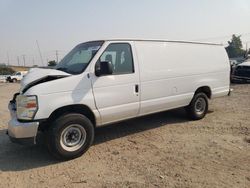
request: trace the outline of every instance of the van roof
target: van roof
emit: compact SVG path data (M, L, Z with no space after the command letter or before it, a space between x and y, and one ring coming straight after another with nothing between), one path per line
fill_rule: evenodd
M170 40L154 39L135 39L121 38L119 39L111 39L99 40L102 41L141 41L156 42L162 42L177 43L184 43L195 44L210 45L223 46L223 44L218 44L214 43L204 42L188 41L174 40Z

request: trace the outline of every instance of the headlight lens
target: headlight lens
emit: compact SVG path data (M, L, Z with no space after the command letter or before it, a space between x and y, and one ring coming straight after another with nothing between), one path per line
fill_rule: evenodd
M16 99L17 113L17 118L23 120L32 120L34 117L38 109L38 107L37 96L30 96L18 95Z

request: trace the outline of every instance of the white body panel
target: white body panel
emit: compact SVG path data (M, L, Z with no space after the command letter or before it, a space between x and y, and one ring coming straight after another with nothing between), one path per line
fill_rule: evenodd
M229 69L230 71L229 62L225 50L222 46L198 44L186 43L158 42L144 41L137 41L135 43L139 64L140 62L140 74L141 96L141 102L140 115L142 115L158 111L184 106L189 104L196 90L200 87L205 86L209 86L212 91L212 97L226 95L229 90Z
M37 95L39 108L33 120L46 119L57 109L68 105L81 104L85 105L91 109L95 116L97 126L156 112L179 107L185 106L189 104L196 90L200 87L207 86L211 89L212 97L217 97L227 95L229 91L229 76L230 68L229 61L224 48L222 46L205 44L198 44L179 42L139 41L114 40L112 41L106 41L90 63L85 71L78 75L73 75L56 80L45 82L34 86L27 90L23 95ZM95 64L108 45L112 43L122 43L130 43L132 49L134 68L134 72L129 74L115 75L111 75L99 77L95 76ZM49 73L42 72L41 75L54 74L65 75L63 72L54 70ZM30 82L28 74L27 78L22 86L22 88ZM139 93L135 92L135 85L139 85Z

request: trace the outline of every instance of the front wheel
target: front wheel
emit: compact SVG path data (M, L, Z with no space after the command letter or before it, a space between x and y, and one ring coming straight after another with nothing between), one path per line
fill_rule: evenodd
M205 117L206 114L208 110L208 98L206 94L204 93L199 93L195 94L190 104L186 108L187 113L189 117L193 120L199 120Z
M73 159L81 156L86 152L93 142L94 138L94 127L90 120L85 116L81 114L67 114L60 117L53 122L52 123L47 133L47 145L49 150L56 158L66 160Z
M14 83L17 83L17 79L13 78L15 79L12 79L13 84Z

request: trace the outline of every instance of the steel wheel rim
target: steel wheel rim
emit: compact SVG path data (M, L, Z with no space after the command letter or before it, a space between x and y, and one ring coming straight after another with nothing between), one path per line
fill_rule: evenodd
M73 152L76 151L81 148L84 144L86 140L86 136L87 134L85 128L78 124L73 124L65 128L62 132L60 139L60 144L63 149L67 151Z
M195 111L198 115L202 115L205 111L206 107L206 102L204 98L198 98L195 103Z

